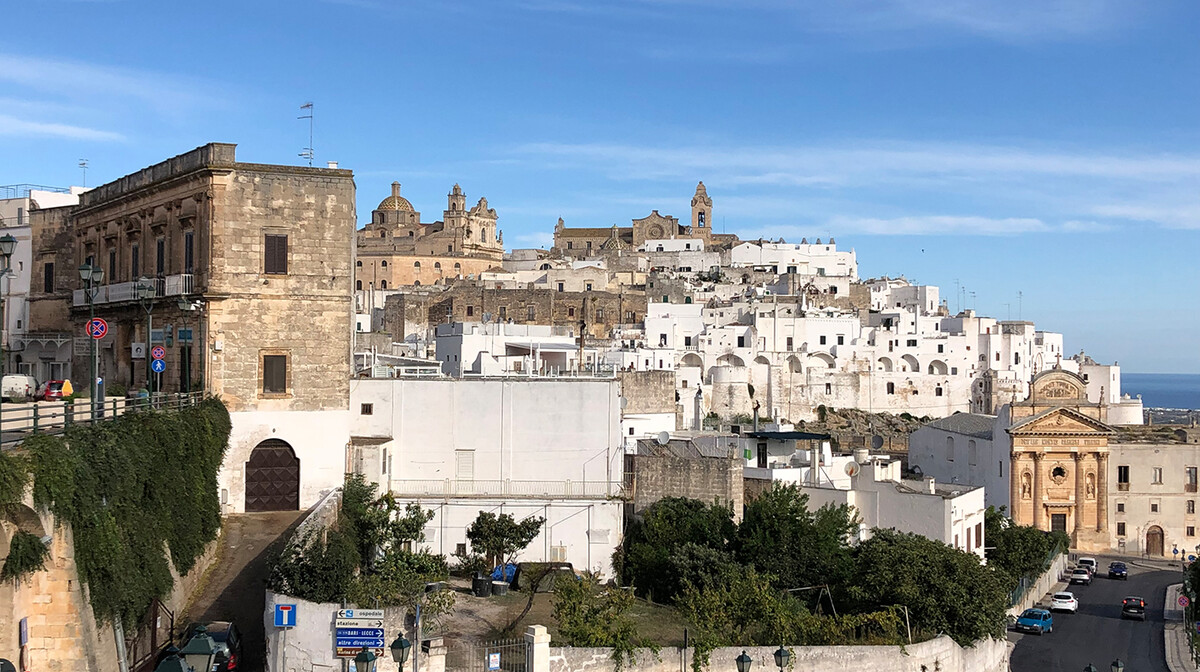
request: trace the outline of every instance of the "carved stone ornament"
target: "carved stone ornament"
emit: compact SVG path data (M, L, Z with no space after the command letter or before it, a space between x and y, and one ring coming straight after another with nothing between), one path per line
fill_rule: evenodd
M1056 485L1060 485L1067 480L1067 472L1065 467L1060 462L1053 467L1051 471L1051 479Z

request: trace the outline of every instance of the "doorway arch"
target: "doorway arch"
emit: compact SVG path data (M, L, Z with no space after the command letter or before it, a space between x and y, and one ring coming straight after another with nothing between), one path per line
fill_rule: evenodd
M1147 530L1146 537L1146 554L1153 556L1164 556L1164 534L1162 528L1156 525L1151 527Z
M268 439L256 445L245 465L245 512L299 510L300 462L290 444L278 439Z

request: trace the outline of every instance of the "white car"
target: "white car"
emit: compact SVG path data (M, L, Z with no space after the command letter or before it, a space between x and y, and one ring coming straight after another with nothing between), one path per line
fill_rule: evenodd
M1095 558L1087 557L1082 557L1077 561L1077 565L1084 567L1094 576L1098 568L1098 563Z
M1092 573L1084 567L1076 567L1070 576L1069 583L1073 584L1080 583L1078 584L1090 585L1092 581Z
M1073 613L1077 612L1079 604L1077 598L1070 592L1059 592L1053 594L1049 608L1052 611L1065 611Z

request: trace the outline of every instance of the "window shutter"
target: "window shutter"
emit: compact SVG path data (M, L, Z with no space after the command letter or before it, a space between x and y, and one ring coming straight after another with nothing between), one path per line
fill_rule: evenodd
M264 272L268 274L287 274L287 235L267 234L265 238L264 265Z

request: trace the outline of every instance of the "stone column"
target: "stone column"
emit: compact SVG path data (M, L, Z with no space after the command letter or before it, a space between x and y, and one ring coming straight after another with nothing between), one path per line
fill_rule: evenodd
M1086 491L1085 472L1082 461L1083 455L1076 451L1073 455L1075 474L1075 514L1073 535L1076 547L1081 546L1084 527L1083 512L1086 499Z
M527 626L524 638L528 646L526 652L527 659L526 672L549 672L550 666L550 645L551 638L544 626L539 625Z
M445 672L446 668L446 660L447 648L442 637L426 640L423 644L422 672Z
M1017 524L1026 524L1020 518L1021 495L1020 490L1022 453L1018 453L1014 451L1011 455L1010 464L1010 496L1009 513L1013 522Z
M1033 508L1033 526L1039 529L1047 529L1044 525L1043 488L1043 475L1042 477L1044 454L1040 452L1033 452L1034 464L1034 468L1032 492Z
M1096 456L1097 461L1096 484L1097 508L1097 532L1107 533L1108 527L1107 515L1108 511L1108 453L1098 452ZM1106 544L1108 539L1103 539Z

